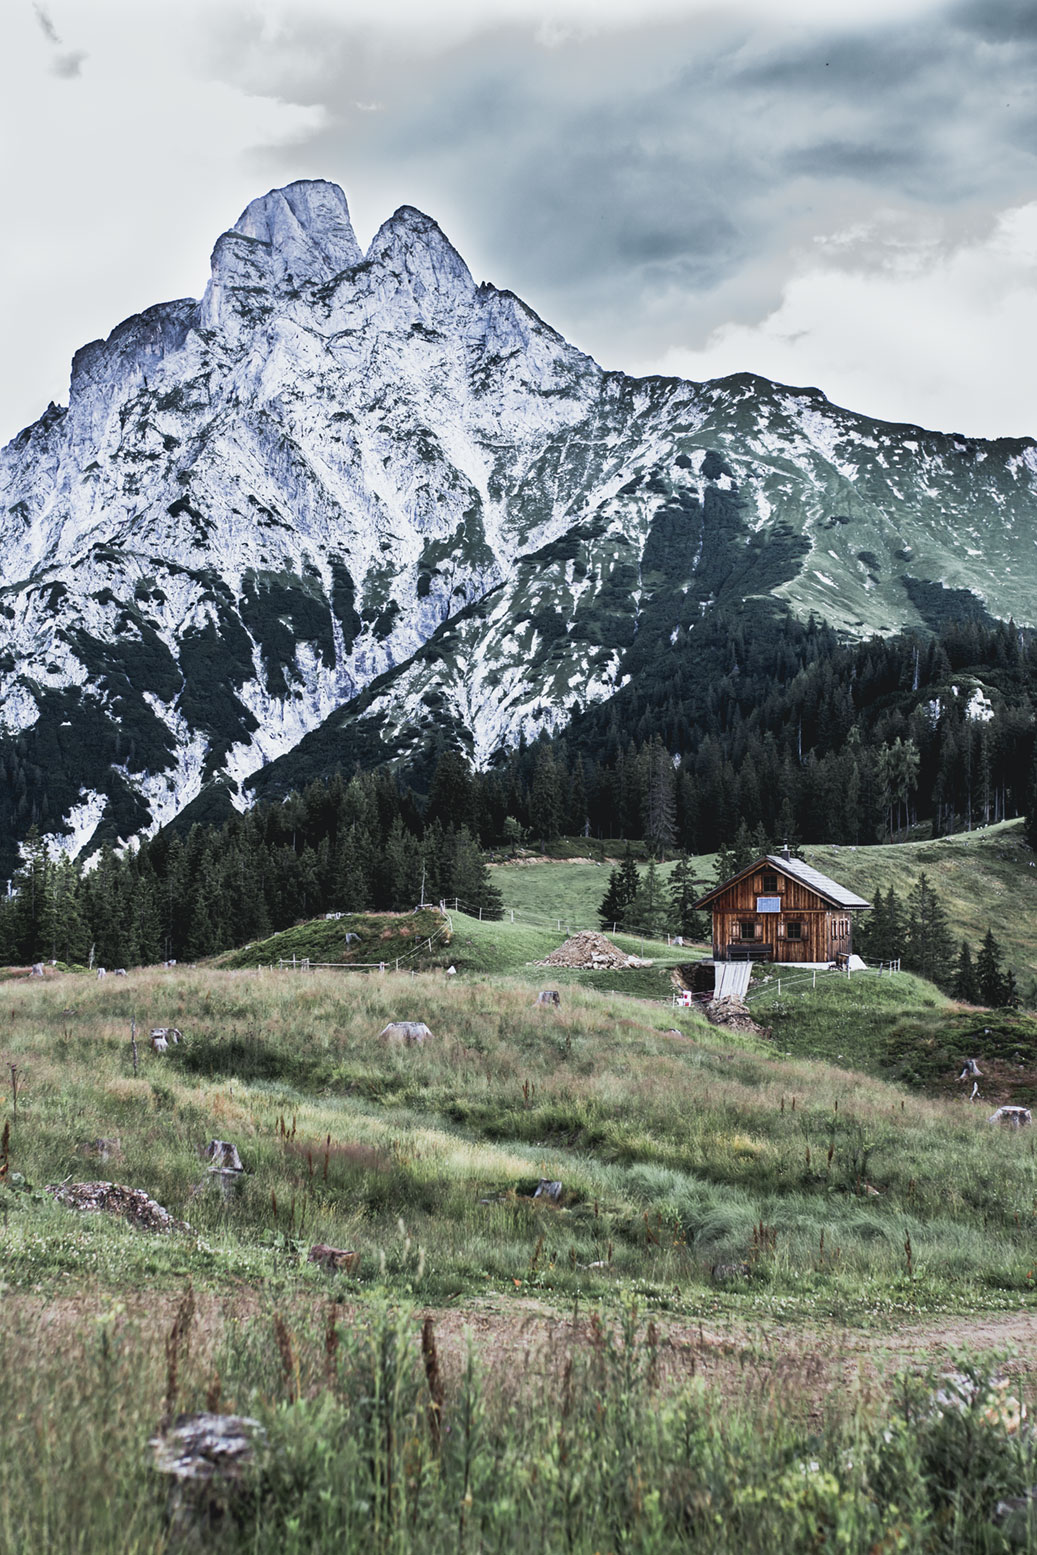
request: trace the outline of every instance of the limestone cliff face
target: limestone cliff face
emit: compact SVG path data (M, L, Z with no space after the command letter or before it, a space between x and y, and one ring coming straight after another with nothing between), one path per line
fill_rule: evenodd
M154 306L76 353L67 410L53 406L0 453L0 754L46 773L7 813L7 824L62 835L70 849L155 829L218 781L243 805L254 774L320 728L333 757L335 730L364 719L400 755L431 722L448 723L482 762L501 744L558 724L573 706L612 694L646 609L702 613L729 587L773 592L855 634L918 621L918 580L976 591L992 612L1034 620L1035 456L1031 442L984 443L877 423L832 407L817 390L790 390L747 375L703 385L603 372L508 292L477 283L434 221L407 206L393 214L362 254L341 189L322 181L295 183L257 199L216 243L205 297Z

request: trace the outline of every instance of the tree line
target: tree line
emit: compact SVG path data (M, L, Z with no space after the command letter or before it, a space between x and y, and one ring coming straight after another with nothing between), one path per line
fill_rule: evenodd
M54 852L32 832L8 896L0 901L0 961L22 963L44 960L128 966L170 960L191 961L262 938L297 921L332 911L408 911L420 903L456 898L489 919L502 915L501 898L490 878L478 841L462 815L447 819L448 801L420 817L386 770L315 784L281 804L259 806L217 828L192 827L185 837L171 831L118 853L106 844L88 869Z

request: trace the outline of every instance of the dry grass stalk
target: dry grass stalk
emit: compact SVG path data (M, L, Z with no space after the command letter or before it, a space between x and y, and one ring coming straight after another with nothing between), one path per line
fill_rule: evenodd
M177 1308L173 1323L165 1342L166 1368L166 1389L164 1403L164 1418L167 1423L174 1418L179 1390L181 1359L186 1358L195 1311L195 1298L193 1288L190 1283Z
M296 1403L300 1395L300 1375L299 1360L290 1331L279 1313L274 1313L275 1336L282 1367L282 1371L289 1402Z
M219 1371L214 1369L206 1394L206 1411L212 1414L219 1414L222 1394L222 1382Z
M423 1325L421 1340L422 1355L430 1399L428 1413L430 1433L434 1449L438 1452L440 1448L444 1397L444 1388L435 1338L433 1319L426 1315Z

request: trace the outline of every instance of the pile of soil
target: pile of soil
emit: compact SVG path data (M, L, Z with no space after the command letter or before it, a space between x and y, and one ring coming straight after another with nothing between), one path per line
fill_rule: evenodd
M190 1226L185 1222L176 1220L167 1210L147 1195L144 1191L108 1182L97 1182L49 1185L46 1191L53 1194L56 1200L70 1208L85 1212L104 1213L121 1216L142 1229L150 1232L167 1233L175 1231L190 1232Z
M772 1028L761 1026L754 1021L745 1002L732 996L711 1001L704 1006L704 1014L710 1023L728 1030L765 1037L771 1037Z
M622 970L652 965L650 961L627 955L610 942L604 935L591 931L581 931L570 938L538 965L582 969L609 970Z

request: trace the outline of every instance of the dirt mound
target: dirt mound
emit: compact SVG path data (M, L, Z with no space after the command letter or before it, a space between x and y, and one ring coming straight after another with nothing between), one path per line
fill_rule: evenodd
M582 931L572 936L538 965L582 969L609 970L621 970L651 965L650 961L627 955L610 942L604 935L591 931Z
M70 1208L85 1212L104 1213L121 1216L146 1231L165 1233L176 1231L190 1231L189 1225L172 1217L167 1210L142 1191L107 1181L49 1185L46 1191L53 1194L56 1200Z
M710 1023L728 1030L767 1037L771 1037L771 1028L758 1025L752 1018L747 1005L742 1000L730 997L710 1001L704 1007L704 1014Z

